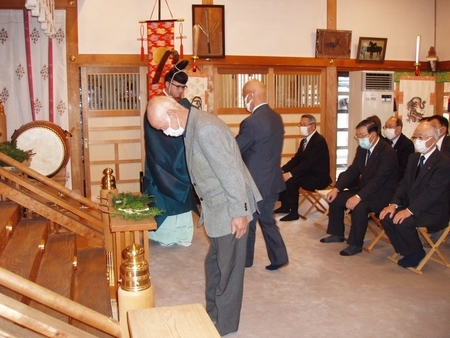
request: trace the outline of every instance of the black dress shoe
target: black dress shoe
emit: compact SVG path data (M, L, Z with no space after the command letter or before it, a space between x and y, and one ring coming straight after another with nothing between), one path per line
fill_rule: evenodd
M341 251L340 250L340 255L343 256L352 256L354 255L362 252L362 248L353 245L349 245L347 248Z
M342 242L344 241L344 237L339 236L335 235L330 235L330 236L320 239L320 242L323 243L327 243Z
M271 264L265 267L266 269L271 271L276 270L286 265L287 263L283 264Z
M404 256L403 258L399 260L397 264L403 268L416 267L425 256L426 255L424 250L422 248L422 251Z
M298 220L299 218L298 212L290 212L289 214L281 218L280 221L289 221Z
M289 213L290 211L290 209L285 207L280 207L276 209L272 212L275 213Z

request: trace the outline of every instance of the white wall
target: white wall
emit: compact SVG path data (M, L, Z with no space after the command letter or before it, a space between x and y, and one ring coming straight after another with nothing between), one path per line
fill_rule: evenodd
M450 23L449 17L450 13L450 0L437 0L437 7L436 20L438 29L436 31L436 50L439 60L450 60Z
M291 56L315 57L315 36L317 28L326 29L326 8L327 0L215 0L214 4L225 5L225 47L227 55ZM424 60L430 46L434 44L434 0L337 0L337 29L352 30L352 51L351 58L355 57L359 37L388 37L386 60L414 60L416 35L421 35L420 60ZM140 35L139 20L149 20L155 2L146 0L125 1L121 0L78 0L79 20L79 54L140 54L140 43L137 39ZM201 1L172 0L168 2L175 18L184 18L184 35L189 36L183 43L186 54L192 54L192 4L201 4ZM445 33L438 34L437 52L441 60L450 60L450 46L445 50L443 46L444 34L448 35L450 24L442 12L450 13L450 0L436 0L442 9L438 23L443 25ZM162 1L162 19L171 18L165 1ZM157 20L157 8L151 18ZM179 38L175 42L175 48L179 48ZM178 26L174 31L178 35Z

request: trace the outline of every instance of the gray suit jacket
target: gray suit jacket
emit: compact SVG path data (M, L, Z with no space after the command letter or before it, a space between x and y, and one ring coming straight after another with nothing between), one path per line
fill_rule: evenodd
M259 107L249 116L241 122L239 133L236 138L242 154L242 157L263 197L279 193L287 188L280 169L281 158L284 136L284 126L281 116L271 109L266 103Z
M188 116L185 135L185 144L187 165L191 180L201 202L202 212L200 219L200 225L205 224L206 232L209 237L218 237L227 235L231 233L231 222L232 218L245 216L251 222L253 212L257 211L257 202L261 200L261 196L250 174L241 157L240 150L234 137L227 125L221 120L215 116L192 107Z

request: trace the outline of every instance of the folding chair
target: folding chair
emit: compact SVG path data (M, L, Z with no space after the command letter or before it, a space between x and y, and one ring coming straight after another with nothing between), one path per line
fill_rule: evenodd
M315 225L325 231L328 229L326 227L322 225L322 221L326 219L328 216L328 207L323 214L314 224ZM327 195L330 190L331 189L328 189L324 190L316 190L317 195L321 198L320 199L327 203L326 198Z
M311 191L301 188L300 187L300 192L299 192L302 197L299 203L299 207L306 201L308 201L311 205L307 211L303 214L298 213L300 214L299 215L302 219L306 220L308 215L311 213L314 208L318 211L324 214L327 212L327 208L322 204L321 200L322 198L320 194L319 195L317 191Z
M432 241L426 227L418 227L417 230L418 232L425 240L431 247L428 251L426 255L420 262L417 267L413 267L407 268L410 270L418 274L422 275L422 270L426 263L430 260L434 261L445 266L450 267L450 263L445 257L439 249L439 246L444 242L450 231L450 223L443 231L436 242ZM396 263L398 262L397 255L399 254L395 253L387 258Z
M314 225L320 228L325 231L327 230L327 226L326 228L322 223L328 216L329 211L328 208L326 210L320 218L315 222L314 221ZM320 198L321 199L327 203L326 198L326 197L328 193L331 189L328 189L324 190L316 190L316 192ZM344 221L345 225L350 226L351 224L351 216L349 210L345 210L345 216Z
M372 232L375 237L368 246L362 248L367 252L372 253L372 250L377 243L381 240L385 242L390 244L390 241L386 234L384 229L379 218L377 217L375 213L371 212L368 216L372 219L376 226L373 226L369 221L368 225L368 229Z

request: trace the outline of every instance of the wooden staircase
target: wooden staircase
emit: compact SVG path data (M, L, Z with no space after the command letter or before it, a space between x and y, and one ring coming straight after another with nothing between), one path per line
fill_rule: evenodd
M0 168L0 336L23 337L45 336L104 337L122 336L118 322L112 319L112 313L103 228L102 213L98 205L0 153L0 159L19 170Z

